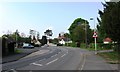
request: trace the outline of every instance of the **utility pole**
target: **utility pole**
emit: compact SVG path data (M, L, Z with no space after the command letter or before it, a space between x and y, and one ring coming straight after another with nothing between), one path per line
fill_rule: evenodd
M16 30L16 49L17 47L17 36L18 30Z
M85 39L86 49L87 47L87 24L85 19Z

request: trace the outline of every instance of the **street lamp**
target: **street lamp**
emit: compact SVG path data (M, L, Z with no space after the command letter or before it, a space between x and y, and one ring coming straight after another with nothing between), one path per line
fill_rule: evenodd
M95 45L95 54L97 54L97 47L96 42L97 44L96 39L97 35L96 33L96 29L95 25L96 27L95 19L93 18L91 18L89 19L94 21L94 36L93 34Z

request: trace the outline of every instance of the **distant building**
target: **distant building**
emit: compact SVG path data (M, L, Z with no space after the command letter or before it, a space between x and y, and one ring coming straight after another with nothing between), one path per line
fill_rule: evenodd
M64 34L66 33L63 32L59 33L58 39L60 44L71 43L72 43L71 39L64 36Z
M59 41L59 43L64 45L65 43L65 41L63 39Z
M104 39L103 42L105 44L111 43L112 42L111 38L108 37Z

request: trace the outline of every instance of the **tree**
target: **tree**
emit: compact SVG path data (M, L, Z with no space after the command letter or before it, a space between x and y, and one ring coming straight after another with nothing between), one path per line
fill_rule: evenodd
M108 35L109 36L113 39L112 40L119 42L120 40L120 35L119 37L120 33L120 21L119 23L120 19L120 2L115 3L117 2L109 2L111 3L106 3L107 5L104 10L104 15L103 13L102 20L103 26L105 30L105 31Z
M114 41L116 41L120 46L120 35L119 37L120 33L120 21L119 23L120 19L120 1L118 2L105 2L107 3L103 4L104 8L103 15L102 13L100 19L101 17L101 22L100 20L101 24L99 24L99 28L98 29L102 34L103 32L99 29L103 29L107 35L108 36Z
M91 32L92 34L88 21L81 18L78 18L74 20L74 21L71 25L69 29L68 29L70 33L70 39L71 37L72 41L82 43L80 42L85 42L85 38L87 38L87 42L88 40L89 42L93 39L92 38L91 34L92 36ZM85 31L86 31L86 32L85 33Z
M104 40L107 36L107 35L102 24L101 18L103 14L103 13L100 9L98 13L100 16L100 18L97 18L98 23L97 27L98 33L98 39L99 37L98 42L102 43L103 42L103 38ZM103 3L103 5L104 5L104 4Z
M58 38L54 38L53 41L54 44L58 44L59 41Z
M42 45L48 44L47 43L47 37L46 36L42 36L42 41L41 39Z
M70 34L69 33L65 33L64 36L64 37L69 38L70 38Z
M52 30L48 30L50 29L46 30L46 32L43 32L46 34L44 35L51 36L53 35Z
M33 35L33 40L37 41L36 40L35 35L34 37Z

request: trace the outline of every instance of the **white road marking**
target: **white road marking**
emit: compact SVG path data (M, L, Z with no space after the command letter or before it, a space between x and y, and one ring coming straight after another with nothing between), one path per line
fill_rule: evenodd
M31 62L32 65L43 66L42 64L32 63Z
M48 65L58 60L58 58L56 59L51 61L46 64L47 65Z
M50 57L54 57L58 54L56 54Z
M57 52L60 53L62 52Z
M51 54L53 51L50 51Z
M66 53L68 54L68 49Z
M86 59L85 58L85 54L83 58L83 63L81 68L79 69L82 70L83 70L83 68L85 64Z
M12 72L18 72L14 69L10 69L11 71Z
M53 55L56 56L58 54Z
M39 61L39 62L47 59L45 58L40 60Z
M53 56L55 55L51 56L51 57L55 57Z
M60 57L63 57L67 54L64 54Z

